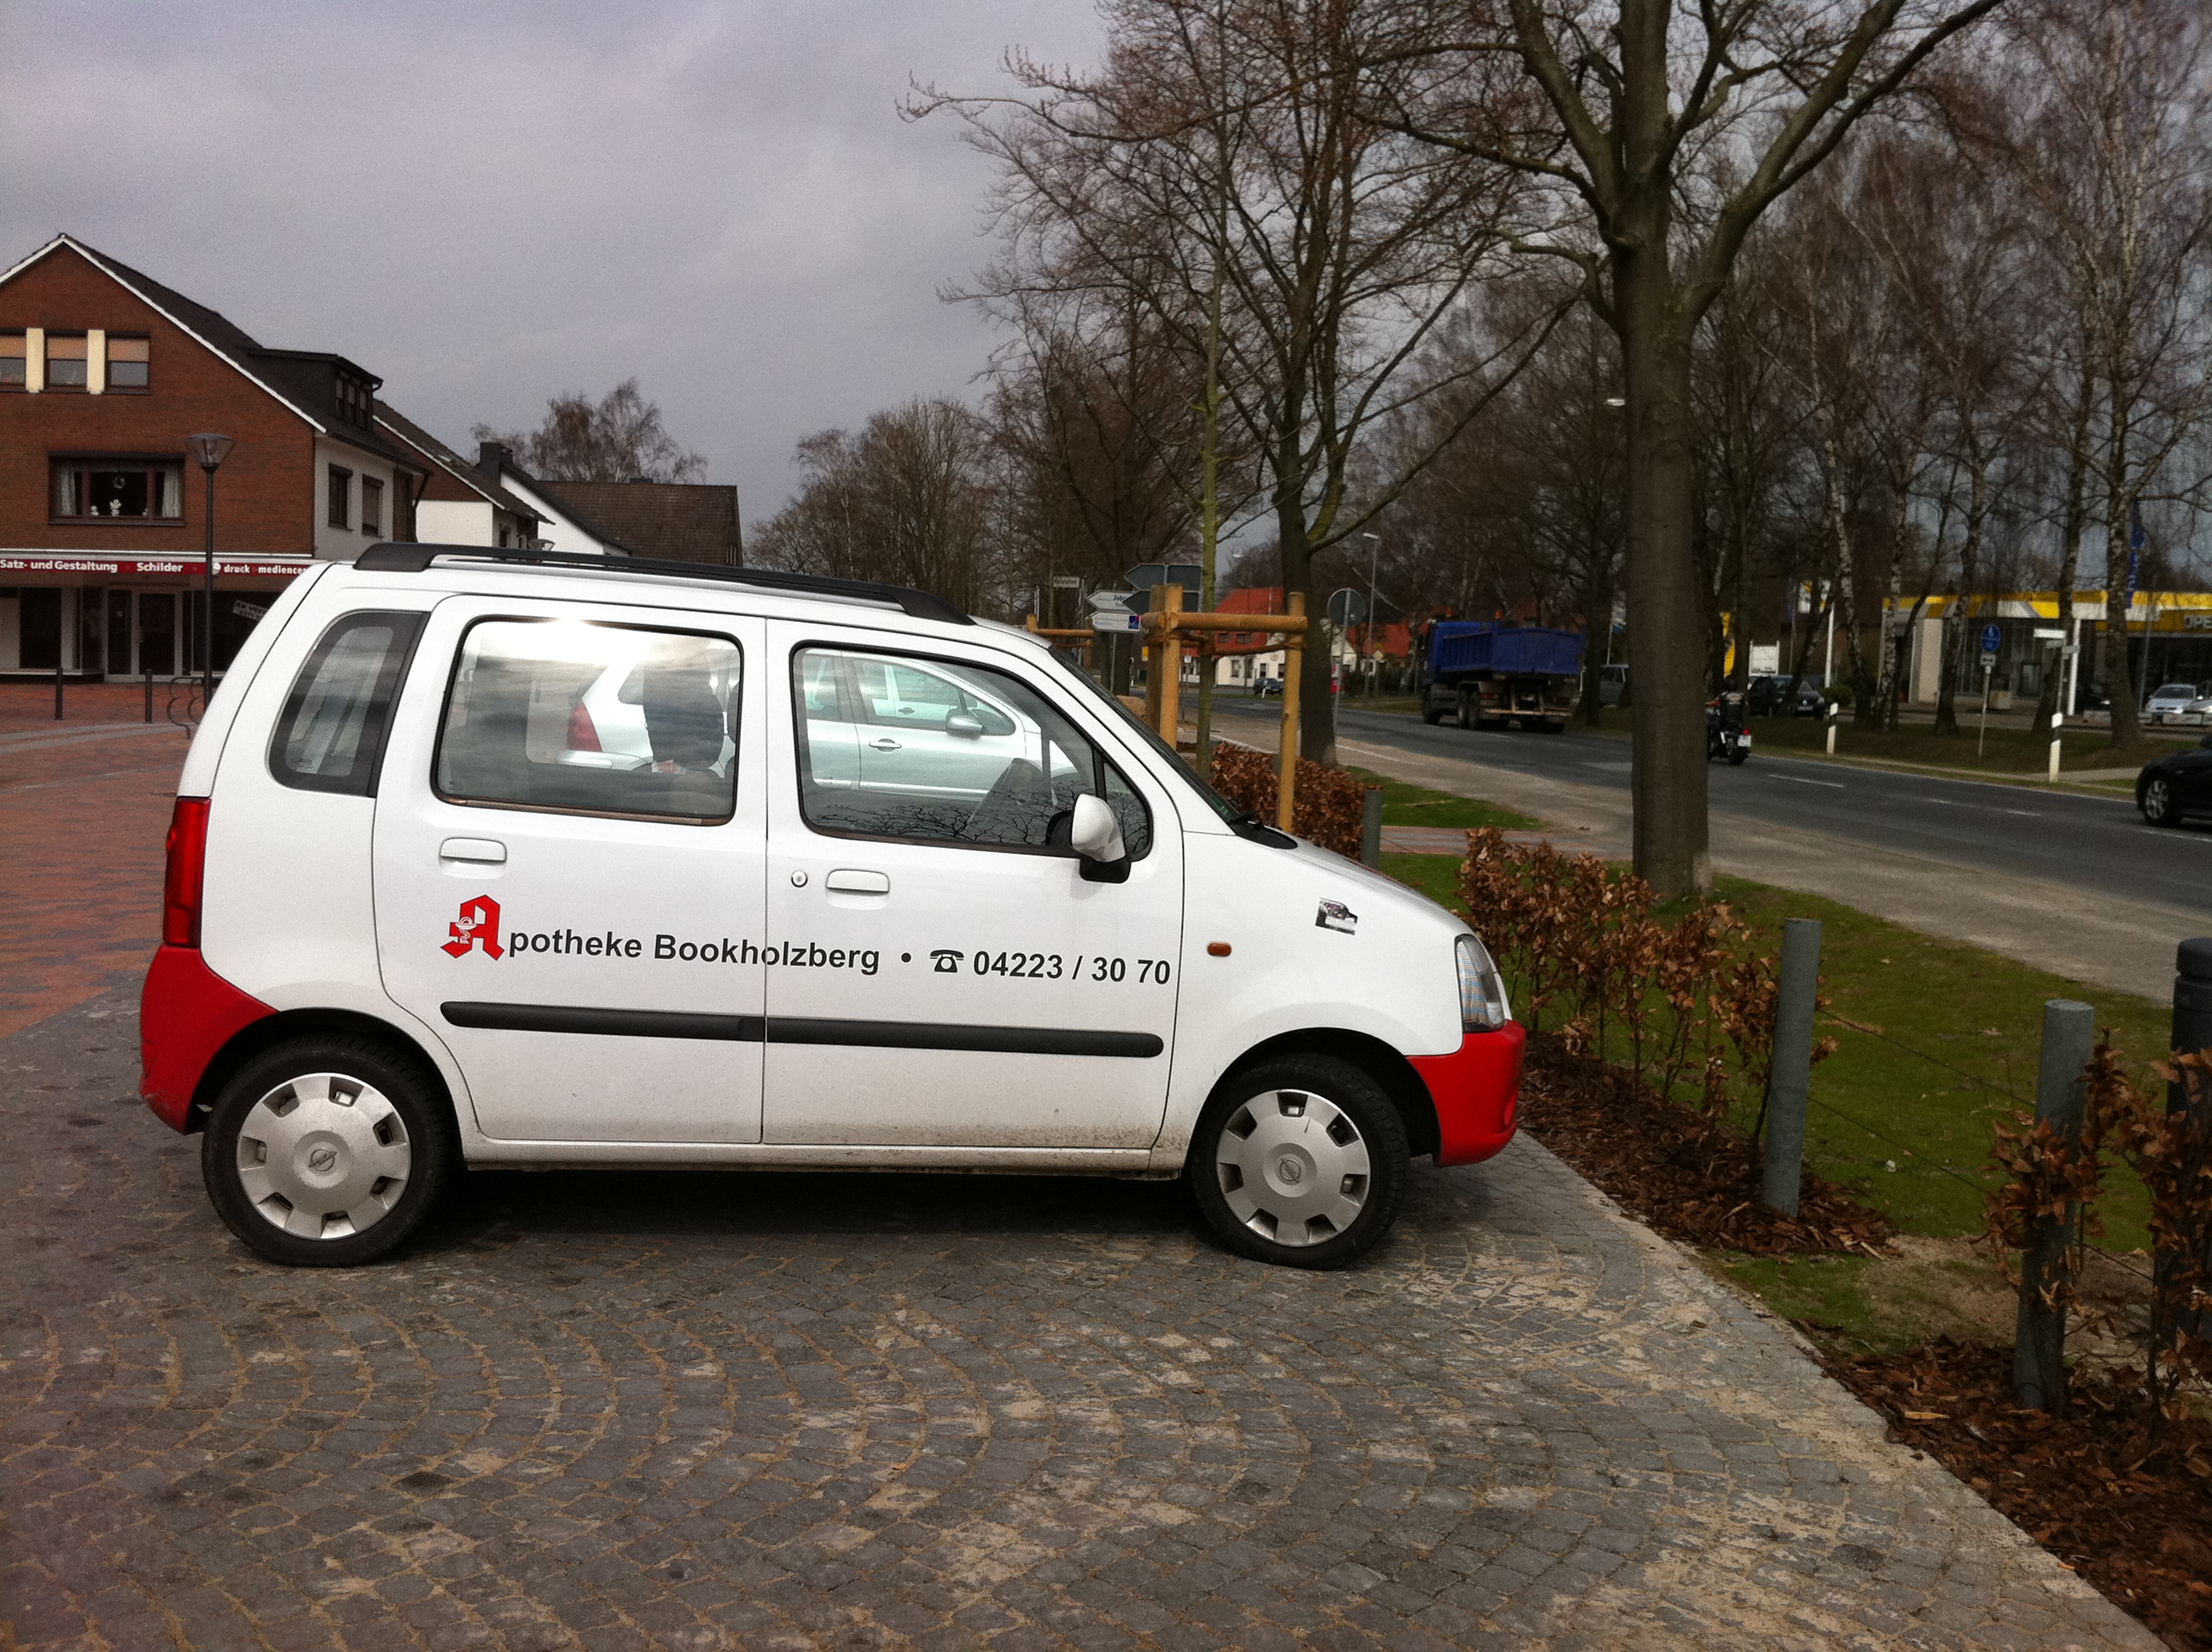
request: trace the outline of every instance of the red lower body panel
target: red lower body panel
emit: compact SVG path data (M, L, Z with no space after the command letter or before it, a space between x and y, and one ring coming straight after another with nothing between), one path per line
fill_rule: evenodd
M201 1078L212 1060L238 1032L276 1011L232 986L209 969L197 947L162 945L155 954L143 989L141 1011L142 1097L158 1118L180 1133L188 1127L191 1104Z
M1445 1055L1408 1058L1431 1095L1439 1126L1438 1165L1480 1163L1502 1151L1515 1133L1519 1086L1526 1044L1526 1030L1516 1021L1496 1031L1467 1034L1459 1050Z

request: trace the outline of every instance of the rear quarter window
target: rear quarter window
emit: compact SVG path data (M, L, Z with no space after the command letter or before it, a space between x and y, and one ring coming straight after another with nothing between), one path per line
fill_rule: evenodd
M343 616L325 630L295 679L272 738L268 758L272 776L292 788L368 797L374 796L392 705L425 616L418 612L362 611Z

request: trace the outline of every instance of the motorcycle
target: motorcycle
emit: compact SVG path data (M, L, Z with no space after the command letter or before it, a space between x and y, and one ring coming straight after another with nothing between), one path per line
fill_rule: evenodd
M1741 766L1750 756L1752 737L1745 725L1744 695L1730 691L1709 702L1707 711L1707 760L1723 760L1734 766Z

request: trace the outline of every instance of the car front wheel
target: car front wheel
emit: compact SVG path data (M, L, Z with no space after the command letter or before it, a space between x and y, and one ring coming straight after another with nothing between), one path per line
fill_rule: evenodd
M2171 782L2163 775L2154 775L2143 785L2139 799L2139 807L2146 820L2154 826L2172 826L2179 823L2179 815L2175 804Z
M396 1248L416 1230L434 1204L459 1158L450 1117L436 1080L417 1061L368 1039L334 1036L303 1039L276 1048L246 1064L223 1088L211 1111L203 1139L203 1175L210 1201L225 1223L249 1248L270 1260L293 1266L356 1266Z
M1232 1249L1261 1261L1312 1269L1342 1267L1374 1246L1394 1225L1409 1179L1410 1157L1403 1123L1388 1096L1369 1074L1347 1061L1327 1056L1295 1056L1267 1062L1242 1073L1209 1103L1195 1133L1188 1171L1196 1198L1215 1231Z

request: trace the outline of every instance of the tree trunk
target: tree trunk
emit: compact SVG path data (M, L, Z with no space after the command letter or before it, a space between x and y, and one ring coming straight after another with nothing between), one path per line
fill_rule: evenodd
M1712 886L1708 835L1704 627L1693 541L1694 479L1691 440L1692 356L1688 332L1676 323L1666 260L1666 205L1662 199L1650 211L1646 234L1615 252L1615 301L1620 325L1628 422L1628 544L1626 575L1629 629L1636 640L1632 714L1633 869L1664 898L1709 895Z
M2039 699L2037 726L2048 729L2052 714L2057 711L2066 675L2066 649L2074 641L2072 592L2078 577L2081 548L2086 521L2094 383L2087 370L2088 350L2082 351L2083 367L2067 455L2068 476L2061 527L2061 557L2057 587L2057 625L2069 635L2057 657L2057 669L2049 674Z
M2106 461L2106 689L2110 707L2111 744L2123 748L2136 745L2141 740L2140 708L2132 663L2129 625L2129 569L2134 500L2129 469L2132 408L2123 368L2117 361L2108 367L2106 380L2110 398L2109 438Z
M1282 485L1276 495L1276 516L1285 592L1304 594L1310 628L1304 639L1301 678L1295 689L1299 695L1299 756L1324 763L1335 762L1334 708L1331 684L1333 665L1322 604L1316 602L1312 578L1312 560L1303 498L1294 486Z

